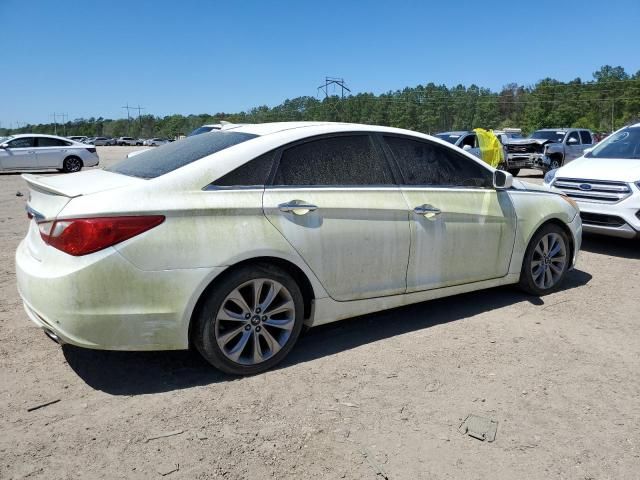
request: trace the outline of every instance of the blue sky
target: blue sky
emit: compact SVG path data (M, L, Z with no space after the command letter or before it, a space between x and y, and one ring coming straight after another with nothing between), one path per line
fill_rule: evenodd
M354 93L368 91L377 93L430 82L486 86L495 90L510 82L532 84L548 75L564 81L578 77L590 81L593 71L606 64L623 66L629 74L640 70L640 0L636 0L501 2L489 0L483 2L375 1L241 1L197 0L138 2L134 1L0 0L0 43L3 52L0 79L0 127L9 127L17 121L35 123L53 121L52 112L67 113L70 119L89 116L115 118L126 116L123 104L140 105L150 114L234 112L265 104L274 106L286 98L315 94L325 75L343 77Z

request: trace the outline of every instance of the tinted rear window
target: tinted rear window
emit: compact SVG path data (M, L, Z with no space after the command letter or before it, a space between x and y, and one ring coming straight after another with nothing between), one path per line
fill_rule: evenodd
M177 169L212 154L256 137L256 135L244 133L219 131L204 135L193 136L152 149L148 150L124 160L105 170L125 175L148 179L157 177Z

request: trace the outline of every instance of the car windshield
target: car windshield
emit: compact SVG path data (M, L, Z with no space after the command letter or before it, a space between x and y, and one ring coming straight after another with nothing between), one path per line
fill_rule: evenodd
M256 137L256 135L246 133L217 131L209 135L201 135L190 137L174 142L165 144L155 149L150 149L126 159L105 170L112 172L147 179L154 178L172 171L212 154Z
M217 127L209 126L203 126L198 128L197 128L191 132L188 136L192 136L204 133L210 132L215 129L219 129Z
M444 140L450 143L455 144L457 140L462 136L458 134L443 133L435 135L438 138Z
M541 130L533 132L530 138L537 139L550 140L554 142L562 142L566 132L558 131Z
M612 135L600 143L590 152L586 156L590 158L605 158L628 159L640 159L640 126L625 128Z

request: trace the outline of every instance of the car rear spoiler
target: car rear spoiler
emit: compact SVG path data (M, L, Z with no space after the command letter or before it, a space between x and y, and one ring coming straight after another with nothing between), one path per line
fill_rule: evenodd
M71 195L63 191L52 186L45 181L46 177L29 174L22 174L21 176L27 183L30 188L46 193L58 195L63 196L70 198L78 197L82 195L81 193L75 195Z

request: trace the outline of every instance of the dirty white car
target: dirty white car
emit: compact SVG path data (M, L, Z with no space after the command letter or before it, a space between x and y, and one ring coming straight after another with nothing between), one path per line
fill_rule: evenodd
M111 168L58 177L23 176L29 185L29 230L16 253L18 287L29 317L55 340L89 348L127 350L186 349L193 344L210 363L227 373L244 374L257 373L280 362L295 344L303 325L318 325L375 311L504 284L518 284L528 292L539 296L557 289L576 260L581 241L581 223L575 203L567 197L519 182L444 141L406 130L364 125L321 123L276 123L224 127L216 132L194 136L129 157Z
M590 150L585 155L562 167L548 172L545 177L545 184L561 190L577 202L581 211L584 230L589 232L625 238L640 238L640 123L619 130Z

